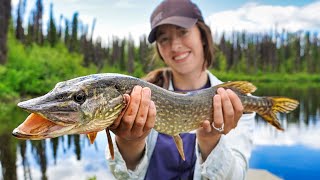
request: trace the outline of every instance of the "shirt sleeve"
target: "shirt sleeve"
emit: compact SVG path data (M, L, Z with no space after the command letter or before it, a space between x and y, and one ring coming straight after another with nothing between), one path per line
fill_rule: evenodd
M212 151L207 158L205 162L203 162L200 152L198 149L198 145L196 145L197 151L197 160L195 169L194 180L207 179L217 180L220 179L226 179L235 180L244 179L248 168L248 163L251 153L253 145L252 137L254 128L255 118L255 113L251 113L249 114L244 114L239 121L237 127L231 131L226 135L222 135L218 144Z
M105 151L110 171L114 176L116 179L137 180L143 180L146 174L149 164L152 153L154 149L158 133L156 131L152 130L149 135L147 139L144 154L142 158L139 163L134 170L132 170L128 169L124 160L116 144L114 147L114 160L112 160L112 159L109 152L109 148L106 148L106 151ZM113 142L115 142L115 140L113 137Z

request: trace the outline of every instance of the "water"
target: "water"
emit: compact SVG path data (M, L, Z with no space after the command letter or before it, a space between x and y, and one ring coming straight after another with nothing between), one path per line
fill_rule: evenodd
M278 131L265 123L258 117L258 121L255 128L254 137L255 148L254 148L250 162L250 168L266 169L276 175L284 179L320 179L320 140L319 142L320 136L320 88L309 88L302 90L295 90L293 87L286 90L291 97L297 98L300 102L300 106L293 113L286 116L280 115L281 123L286 130L284 132ZM277 92L281 95L285 95L285 92ZM264 89L265 93L269 92L269 90Z
M17 109L13 103L1 103L0 108L0 179L48 179L53 180L57 179L61 180L66 179L113 179L108 167L105 155L105 148L107 145L107 139L104 131L99 133L95 142L92 146L85 135L75 135L41 141L28 141L18 140L11 136L12 129L25 119L28 114ZM284 179L320 179L320 135L320 87L309 87L297 89L298 86L284 87L274 85L270 86L258 85L259 89L255 95L284 95L296 98L300 101L300 105L297 110L288 115L279 115L281 123L286 130L282 132L276 130L258 117L257 116L254 137L255 146L250 161L250 168L265 169Z

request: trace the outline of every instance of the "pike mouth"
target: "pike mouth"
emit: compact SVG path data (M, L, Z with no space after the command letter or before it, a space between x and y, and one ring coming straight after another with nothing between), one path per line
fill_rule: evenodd
M39 114L35 113L31 113L26 119L23 123L13 130L12 135L20 139L28 139L37 140L56 137L73 128L74 126L75 125L69 126L63 126L59 124L55 123Z

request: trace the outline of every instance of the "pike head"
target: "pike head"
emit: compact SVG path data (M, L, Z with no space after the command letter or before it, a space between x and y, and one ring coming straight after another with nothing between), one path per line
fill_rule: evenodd
M126 105L125 99L117 84L114 81L116 77L112 76L90 75L58 83L53 90L43 96L18 103L19 107L27 111L32 113L26 120L13 131L13 135L21 139L39 139L50 138L68 134L86 134L95 133L104 129L111 125L121 112Z

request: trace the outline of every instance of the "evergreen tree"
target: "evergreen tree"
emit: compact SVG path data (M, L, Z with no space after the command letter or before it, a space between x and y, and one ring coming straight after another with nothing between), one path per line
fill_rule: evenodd
M9 22L11 15L11 0L1 0L0 3L0 64L5 64L7 60L7 35L9 26Z
M60 15L59 22L59 27L58 34L57 35L59 40L61 40L62 36L62 29L63 15Z
M79 48L78 39L78 29L79 25L78 20L78 15L79 15L77 11L76 13L74 13L72 21L71 34L70 43L69 48L70 52L77 52L79 51L78 46Z
M33 41L41 45L43 44L43 34L42 30L43 20L42 15L43 17L43 7L42 0L37 0L36 3L36 8L34 9L33 16L33 27L34 25L33 31L34 29L33 36Z
M135 58L134 53L135 48L134 46L134 42L131 37L130 37L128 41L128 59L127 70L129 74L132 74L134 71L134 56Z
M26 0L19 0L17 11L16 29L15 33L16 39L20 40L22 43L24 40L24 36L23 19L25 11L26 4Z
M58 40L57 35L57 31L55 22L53 14L53 5L51 2L50 7L50 15L49 19L48 34L48 38L47 36L50 45L52 46L50 47L54 47Z
M70 32L69 34L70 28L69 22L66 18L65 20L65 27L64 38L64 42L67 47L71 46L70 45Z
M119 65L121 70L126 70L126 64L125 58L126 50L125 52L126 47L125 49L127 42L125 38L121 41L120 50L120 54Z

